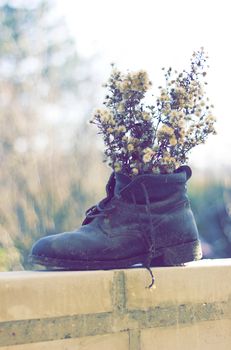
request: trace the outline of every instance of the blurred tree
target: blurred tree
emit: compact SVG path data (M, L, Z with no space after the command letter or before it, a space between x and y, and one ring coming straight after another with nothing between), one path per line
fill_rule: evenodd
M231 186L225 186L223 180L217 181L211 177L211 173L207 174L205 173L202 179L196 178L192 181L192 185L190 187L190 196L192 204L192 208L195 215L196 220L202 243L203 257L206 258L231 258Z
M63 21L56 19L48 1L32 1L29 6L23 6L23 1L17 8L14 3L1 1L0 6L0 159L2 164L0 174L0 270L10 270L28 266L26 258L33 241L44 234L60 232L80 223L84 210L94 200L97 193L102 191L100 171L94 161L101 156L92 144L85 142L90 132L82 120L78 124L78 138L66 130L62 139L62 131L69 122L66 117L68 110L83 103L81 89L85 91L84 98L89 101L94 96L89 78L89 67L77 56L74 42L70 37ZM94 180L89 182L91 172L95 173ZM59 119L59 124L52 121L52 117ZM89 109L93 106L89 102Z

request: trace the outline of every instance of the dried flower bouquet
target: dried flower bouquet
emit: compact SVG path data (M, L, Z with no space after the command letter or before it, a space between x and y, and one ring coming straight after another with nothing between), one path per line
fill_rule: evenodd
M142 70L137 72L124 74L113 66L112 72L108 81L105 85L108 91L104 103L104 109L96 109L91 123L96 124L99 129L99 133L103 135L105 146L105 159L115 172L120 172L132 177L143 174L162 174L171 173L181 165L187 163L189 151L195 146L205 142L208 135L216 133L214 126L215 120L212 110L213 108L205 94L207 58L203 48L193 54L189 71L184 70L180 74L171 68L167 69L163 68L166 83L164 87L159 87L160 92L158 97L151 106L144 103L145 96L152 84L146 72Z

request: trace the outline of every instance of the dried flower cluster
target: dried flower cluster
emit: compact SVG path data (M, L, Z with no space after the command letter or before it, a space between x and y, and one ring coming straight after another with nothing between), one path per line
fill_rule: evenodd
M105 108L96 110L91 122L97 125L103 137L106 148L105 152L106 160L109 160L109 165L117 172L121 172L130 176L148 173L171 173L181 165L186 163L188 159L188 152L197 145L205 142L208 135L216 133L214 127L215 118L212 113L212 107L204 91L206 72L205 68L207 58L203 48L193 54L190 70L179 73L170 68L165 71L164 67L166 87L159 87L160 91L159 96L153 105L144 105L145 94L152 85L145 71L124 74L114 67L108 82L105 86L109 90L104 102Z

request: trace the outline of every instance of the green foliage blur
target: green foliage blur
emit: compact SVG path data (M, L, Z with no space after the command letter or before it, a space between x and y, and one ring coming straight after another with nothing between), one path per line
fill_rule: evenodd
M87 125L91 110L95 107L94 100L94 82L91 77L95 74L91 69L91 62L82 60L77 53L75 43L70 36L63 20L54 17L51 1L32 1L16 6L14 2L0 0L0 159L1 163L0 174L0 271L20 270L32 268L27 261L28 254L33 243L40 237L76 228L82 223L86 209L104 197L104 188L110 171L103 163L93 128ZM201 236L205 257L231 257L231 222L230 218L231 198L229 191L223 184L203 183L195 180L190 189L190 196ZM68 111L73 111L74 119L72 125L67 117ZM79 116L79 110L84 110L82 119ZM58 118L59 122L54 122Z
M205 171L202 175L198 172L195 171L195 175L189 182L189 194L191 202L191 206L196 220L202 244L203 258L231 258L231 185L229 176L230 172L230 168L225 171L215 176L212 172Z

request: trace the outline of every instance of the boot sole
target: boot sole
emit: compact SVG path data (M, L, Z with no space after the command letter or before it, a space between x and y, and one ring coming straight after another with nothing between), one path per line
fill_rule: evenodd
M29 261L35 264L43 265L51 269L55 268L67 270L104 270L122 268L128 268L133 266L139 264L146 266L147 254L137 256L124 259L103 261L97 260L70 260L64 259L50 258L43 256L38 256L32 255L29 257ZM200 243L198 240L193 241L174 246L161 248L156 251L155 256L151 263L151 266L173 266L180 265L187 262L196 260L200 260L202 257L202 253Z

